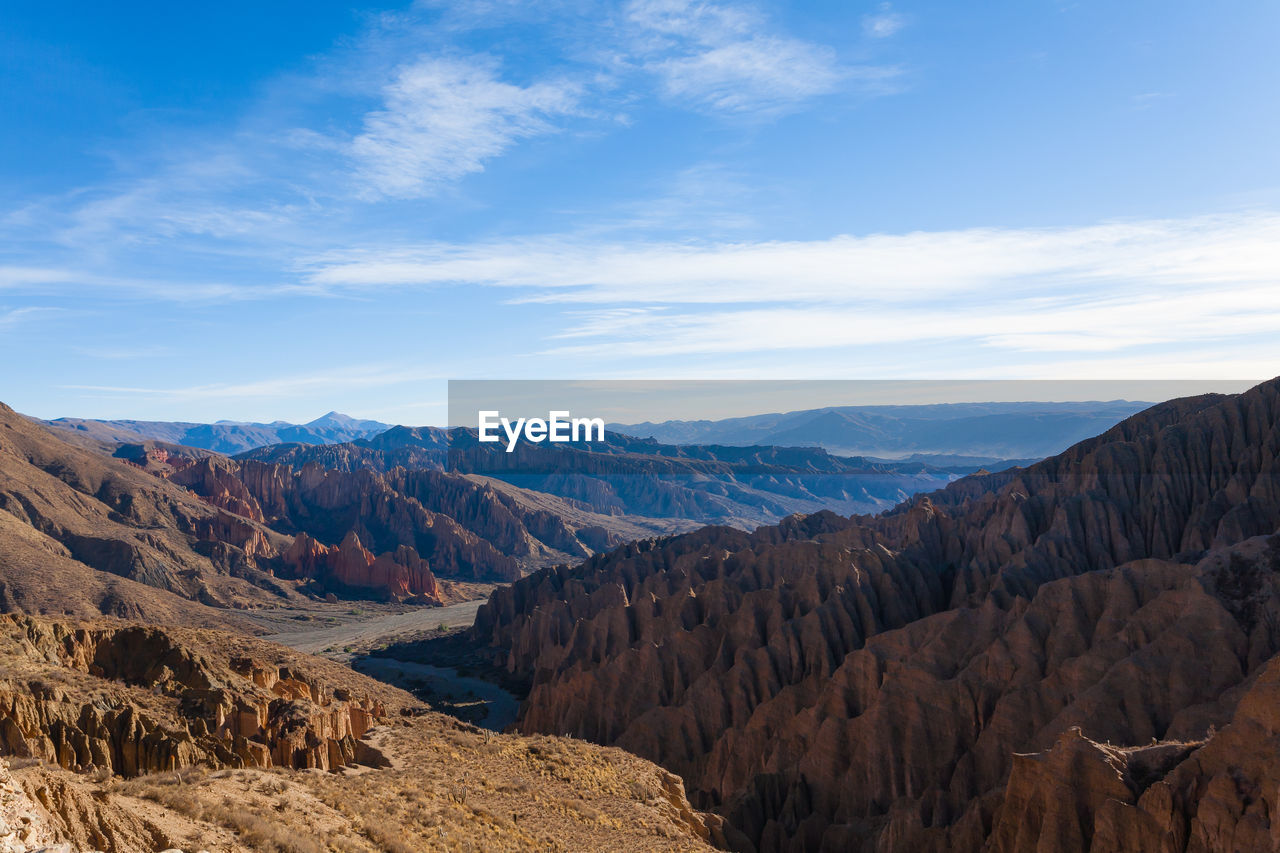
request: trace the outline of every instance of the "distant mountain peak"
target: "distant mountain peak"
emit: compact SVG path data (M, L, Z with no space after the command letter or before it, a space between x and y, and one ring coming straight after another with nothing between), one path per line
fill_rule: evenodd
M339 412L334 409L306 424L309 426L326 425L348 425L356 423L358 419L344 413Z
M386 429L389 425L373 420L357 418L347 414L333 410L306 424L310 427L325 427L349 429Z

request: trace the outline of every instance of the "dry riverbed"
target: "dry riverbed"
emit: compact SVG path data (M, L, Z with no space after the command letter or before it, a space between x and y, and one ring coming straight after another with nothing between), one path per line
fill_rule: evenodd
M456 668L398 659L382 651L374 657L369 652L432 635L441 636L471 627L483 598L447 606L404 610L388 607L367 610L360 607L332 608L321 611L308 611L305 619L299 619L299 611L267 611L254 615L266 628L286 628L263 638L306 653L319 655L343 662L362 673L411 692L437 710L500 732L515 720L520 700L497 684L457 672Z

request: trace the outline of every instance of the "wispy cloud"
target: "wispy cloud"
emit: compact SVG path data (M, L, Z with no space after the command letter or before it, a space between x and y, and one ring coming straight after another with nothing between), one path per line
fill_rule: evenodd
M79 275L68 269L50 267L9 265L0 267L0 289L7 288L26 288L54 284L59 284L76 281Z
M879 39L891 37L906 26L907 20L905 16L893 11L890 3L881 3L876 12L865 16L862 21L864 33L870 37Z
M48 243L54 250L15 255L16 260L35 256L44 270L63 264L84 282L86 271L120 280L130 277L124 255L145 256L145 280L160 277L158 246L173 254L175 270L198 268L207 276L221 263L233 278L257 258L276 278L286 254L346 237L383 202L428 198L497 163L523 142L573 129L624 129L618 113L624 106L649 101L671 101L723 115L769 118L823 94L853 87L865 93L889 89L897 72L893 67L842 64L831 46L793 38L752 5L681 0L633 0L603 8L591 3L478 0L460 4L425 3L400 13L371 16L366 30L316 58L308 70L263 84L261 100L247 106L241 117L215 133L203 127L114 153L122 167L116 175L52 196L31 199L0 219L1 236L17 247ZM467 49L467 27L494 26L513 18L538 21L545 33L536 57L477 54ZM195 284L192 291L208 295L217 289Z
M20 308L8 309L0 308L0 330L10 329L21 323L40 315L59 312L60 308L37 306L25 306Z
M1174 98L1174 94L1167 92L1153 91L1151 92L1145 92L1133 95L1131 99L1134 106L1138 109L1148 109L1161 102Z
M667 94L727 112L774 110L811 97L833 92L843 76L836 66L834 50L791 39L760 36L707 48L691 55L656 61L651 67L659 73Z
M495 62L473 58L469 60L422 59L401 69L384 91L384 107L365 115L363 131L349 145L367 199L382 196L406 198L432 194L441 184L484 169L484 162L499 155L520 139L555 131L554 119L575 112L582 94L582 85L566 80L544 81L522 86L500 80Z
M1131 292L1107 301L1097 293L1048 305L1041 300L1014 297L985 303L831 305L790 308L751 308L705 311L606 311L584 316L580 325L561 336L569 342L549 350L556 355L608 354L615 357L737 353L867 347L882 349L925 342L969 343L1020 353L1113 353L1175 342L1182 346L1280 333L1280 301L1264 288L1242 288L1218 294L1190 293L1170 299L1158 293Z
M146 299L151 298L175 302L198 302L234 300L251 300L297 292L317 294L313 286L284 281L266 284L227 281L223 282L179 277L166 278L141 275L105 275L85 268L21 266L0 267L0 288L26 293L79 293L87 298L100 295L127 296Z
M931 298L1011 287L1061 291L1067 282L1186 286L1236 282L1265 283L1280 280L1280 260L1273 248L1280 240L1280 214L1265 213L1113 223L1071 228L1017 229L986 228L862 236L839 236L824 240L717 243L598 243L561 236L469 244L387 245L326 254L308 260L305 281L317 287L356 288L459 284L482 284L532 290L524 296L544 301L615 303L837 302L852 299L884 301Z
M833 48L781 34L760 13L748 7L689 0L633 0L626 7L628 21L637 29L632 48L641 66L659 77L664 92L671 98L720 112L770 115L814 97L837 91L841 87L897 74L894 69L873 67L843 68Z
M515 300L599 305L598 309L570 311L564 328L548 334L563 341L549 352L662 355L829 348L949 339L975 340L985 346L1025 352L1110 352L1170 342L1221 340L1236 335L1280 334L1280 214L1265 213L1131 222L1059 229L983 229L835 238L816 241L706 244L678 243L605 244L560 237L501 243L370 249L312 259L308 280L318 288L356 289L467 284L513 289Z
M94 359L113 360L127 360L148 359L174 355L173 347L158 345L140 345L138 346L108 346L74 347L74 351Z

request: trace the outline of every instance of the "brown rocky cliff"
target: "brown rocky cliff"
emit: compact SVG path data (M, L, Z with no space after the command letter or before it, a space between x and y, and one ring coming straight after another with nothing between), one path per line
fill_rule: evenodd
M1094 742L1075 729L1062 736L1047 752L1016 757L1001 807L997 811L988 849L996 853L1033 849L1042 853L1170 853L1174 851L1264 851L1280 849L1280 835L1274 823L1280 799L1280 667L1273 661L1250 682L1229 722L1200 740L1121 748Z
M525 731L567 732L630 749L683 775L695 804L719 808L741 832L740 847L764 850L940 850L981 848L1017 753L1047 750L1074 724L1095 740L1131 747L1157 741L1195 739L1227 721L1244 685L1277 649L1274 597L1267 572L1222 572L1225 545L1280 529L1280 387L1274 381L1237 397L1178 401L1137 416L1100 437L1032 468L967 480L875 519L821 515L746 534L719 529L623 548L575 569L546 570L495 594L478 616L473 635L532 685L518 725Z
M13 778L4 760L0 758L0 853L26 853L57 842L57 836L39 803L27 794Z
M330 686L291 665L282 666L248 654L217 660L212 653L183 645L168 631L138 627L73 628L64 624L14 616L0 618L6 680L0 683L0 753L40 759L73 770L99 768L125 777L197 765L333 769L354 762L379 760L359 738L389 711L383 699L355 695L349 686Z

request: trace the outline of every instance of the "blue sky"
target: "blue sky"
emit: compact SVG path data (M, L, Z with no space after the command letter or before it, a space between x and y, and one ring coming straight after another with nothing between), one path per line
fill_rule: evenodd
M0 316L1 400L32 415L183 419L307 420L331 409L405 423L443 422L446 378L1264 378L1280 372L1280 64L1274 59L1280 7L1269 0L1199 2L751 3L632 0L624 3L475 0L357 7L330 3L7 3L0 17Z

